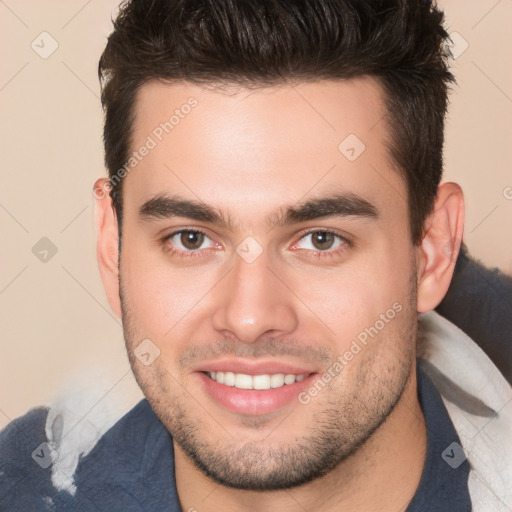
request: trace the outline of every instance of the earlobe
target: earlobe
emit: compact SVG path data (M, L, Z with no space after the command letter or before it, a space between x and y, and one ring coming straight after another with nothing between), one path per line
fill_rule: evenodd
M95 220L97 239L97 257L99 269L109 303L113 311L117 316L121 317L121 310L119 294L119 237L117 217L110 195L109 182L107 179L103 178L96 181L94 185L94 195L96 202Z
M464 221L464 204L463 193L459 185L452 183L444 183L439 186L433 211L426 221L424 236L418 250L417 258L418 280L418 312L423 313L433 310L441 302L448 290L453 274L463 235Z

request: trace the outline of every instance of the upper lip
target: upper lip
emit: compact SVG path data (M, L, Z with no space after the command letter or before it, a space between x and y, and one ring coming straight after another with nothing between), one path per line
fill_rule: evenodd
M282 362L274 360L263 360L253 361L246 359L234 358L206 362L196 365L193 371L206 372L215 372L219 371L245 374L250 375L277 374L294 374L296 375L317 373L318 371L306 365L297 365L286 362Z

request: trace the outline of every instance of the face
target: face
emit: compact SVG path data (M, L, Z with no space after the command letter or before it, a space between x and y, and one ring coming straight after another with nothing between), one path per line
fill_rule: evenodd
M126 343L133 371L150 404L173 437L178 452L218 483L242 489L277 489L299 485L327 473L356 450L379 428L403 395L415 363L415 343L417 320L415 255L409 232L406 185L394 167L386 150L387 130L380 88L371 78L338 82L330 81L254 90L219 91L186 84L146 84L137 97L133 149L149 148L124 178L122 241L120 276L123 321Z

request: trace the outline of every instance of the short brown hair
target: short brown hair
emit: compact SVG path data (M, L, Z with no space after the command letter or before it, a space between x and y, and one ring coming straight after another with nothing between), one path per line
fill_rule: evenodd
M349 79L354 77L371 76L377 79L382 87L387 110L387 121L391 137L389 144L390 155L407 183L411 234L415 244L422 240L425 220L432 209L443 167L444 118L446 113L448 86L454 79L448 69L446 43L448 36L443 26L444 14L428 0L129 0L123 2L99 64L98 71L102 88L101 100L105 112L104 135L105 161L111 181L111 194L119 222L122 218L122 182L113 183L112 178L125 164L130 154L136 93L143 84L157 80L173 82L180 81L212 85L226 83L252 88L325 79Z

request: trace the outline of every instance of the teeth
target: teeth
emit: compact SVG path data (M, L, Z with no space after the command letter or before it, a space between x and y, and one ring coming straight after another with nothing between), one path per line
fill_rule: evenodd
M293 384L295 381L296 376L292 374L288 374L290 375L286 375L284 379L284 383L288 385L291 384Z
M260 375L252 377L252 385L253 389L261 390L270 389L271 385L270 384L270 376L268 375Z
M209 377L219 383L229 386L233 386L239 389L256 390L267 390L272 388L276 388L302 381L308 374L293 375L295 374L264 374L251 376L251 375L229 372L223 372L219 371L208 373Z
M252 389L253 386L252 377L248 375L242 374L236 374L235 377L235 387L241 389Z
M275 388L282 387L285 383L285 375L283 374L275 374L270 376L270 386L271 388Z
M224 384L228 386L235 386L235 374L232 372L225 372L224 375Z

